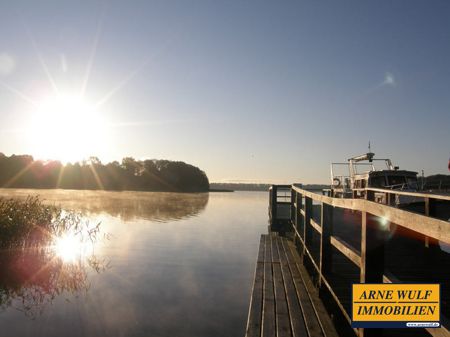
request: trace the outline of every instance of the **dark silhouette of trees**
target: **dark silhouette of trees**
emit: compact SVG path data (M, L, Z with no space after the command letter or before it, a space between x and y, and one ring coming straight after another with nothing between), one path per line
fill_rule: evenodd
M92 157L85 161L63 165L58 161L46 161L34 160L32 156L26 155L15 155L7 156L0 152L0 187L21 188L47 188L80 189L126 190L147 191L198 192L209 191L209 181L205 173L197 167L183 162L164 160L150 160L138 161L131 157L124 157L121 163L116 161L106 164L102 164L98 157Z

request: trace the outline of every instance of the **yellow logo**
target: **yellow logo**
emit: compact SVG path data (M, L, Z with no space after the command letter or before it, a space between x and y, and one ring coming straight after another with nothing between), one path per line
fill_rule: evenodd
M353 284L352 295L352 327L439 327L440 315L440 284Z

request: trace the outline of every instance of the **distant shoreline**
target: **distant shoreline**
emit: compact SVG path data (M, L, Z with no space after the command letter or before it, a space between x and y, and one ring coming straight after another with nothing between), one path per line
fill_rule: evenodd
M210 183L210 190L219 191L263 191L267 192L273 184L265 183ZM329 188L329 185L321 184L305 184L307 185L302 185L304 189L309 190L321 190L325 188Z
M214 192L212 193L219 192L235 192L234 190L226 189L210 189L209 192Z

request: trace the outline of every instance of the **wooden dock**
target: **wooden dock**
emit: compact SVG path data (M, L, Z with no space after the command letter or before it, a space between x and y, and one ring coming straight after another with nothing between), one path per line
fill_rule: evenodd
M330 318L319 298L317 292L303 266L300 257L290 241L275 234L261 236L258 256L247 327L246 337L274 336L283 337L338 337Z
M364 190L365 199L350 199L334 198L307 191L295 185L278 185L271 188L269 209L270 225L269 234L261 237L246 336L343 336L347 337L416 336L450 337L448 316L450 311L450 253L440 249L442 244L450 245L450 196L368 188ZM393 282L426 283L441 283L441 328L401 329L351 329L351 283L365 283L389 283ZM422 200L409 209L396 208L393 202L399 196L415 197ZM373 200L386 200L385 205Z

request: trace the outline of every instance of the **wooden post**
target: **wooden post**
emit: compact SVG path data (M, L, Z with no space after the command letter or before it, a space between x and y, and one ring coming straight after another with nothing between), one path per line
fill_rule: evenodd
M374 201L374 191L369 190L365 191L367 192L366 195L366 199L370 201Z
M304 234L303 238L304 242L303 253L303 257L305 256L307 244L311 243L311 234L312 236L311 229L310 221L312 214L312 199L309 197L305 197L305 209L304 230Z
M274 184L272 187L272 206L271 204L272 210L272 224L274 224L276 222L277 218L277 193L278 193L276 184L275 186Z
M430 216L430 201L429 197L425 197L424 201L425 205L425 214L426 216ZM429 238L430 237L426 236L424 238L425 243L425 247L428 248L429 248Z
M293 210L295 212L293 216L292 223L292 227L293 225L294 229L297 227L298 219L298 193L292 189L293 193L292 201L294 205Z
M322 203L321 210L321 227L322 229L320 245L320 268L319 287L323 286L322 285L322 279L326 279L326 276L330 276L332 265L332 251L331 238L333 226L333 207L325 203Z
M383 283L385 248L385 232L381 229L376 217L371 215L366 212L362 212L361 245L361 266L360 281L363 283Z
M436 199L425 197L424 202L425 200L425 215L431 217L435 216L436 214ZM425 243L425 247L428 248L432 248L429 252L438 246L438 240L426 236L424 237Z
M376 217L366 212L362 212L361 245L361 258L360 281L362 283L383 283L384 266L385 256L385 240L386 236ZM359 329L359 337L369 337L382 336L382 331L378 329Z
M394 197L395 195L391 193L387 193L387 204L388 206L392 206L395 202L395 196L393 199L393 195Z
M291 201L290 213L291 224L295 223L296 219L296 193L292 187L291 185L291 198L290 203Z
M303 207L303 195L299 193L297 193L297 223L296 221L297 231L300 233L301 222L303 221L302 218L301 210Z

